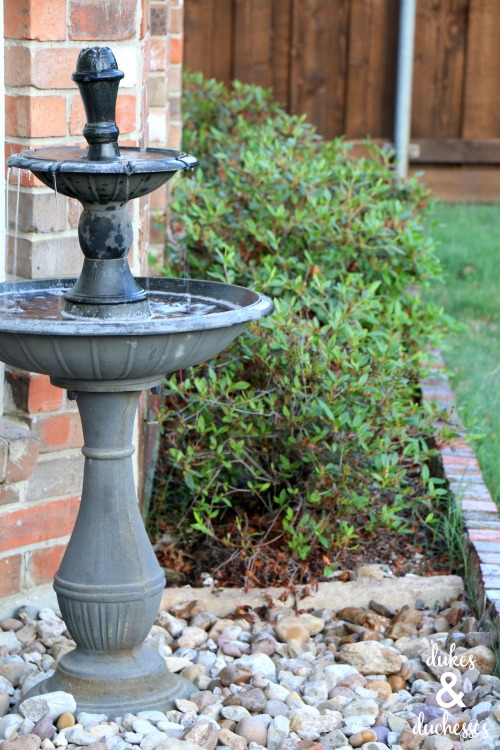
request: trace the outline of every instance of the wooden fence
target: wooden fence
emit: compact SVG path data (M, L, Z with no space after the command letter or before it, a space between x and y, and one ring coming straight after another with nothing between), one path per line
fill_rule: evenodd
M292 113L305 113L325 137L345 135L350 139L370 138L392 143L394 115L399 15L399 0L185 0L185 64L188 69L201 71L229 84L234 79L273 88L277 99ZM500 199L500 178L491 166L500 162L500 0L417 0L417 25L415 45L412 121L412 160L421 164L446 166L456 170L459 165L468 165L472 189L479 179L482 189L497 191Z

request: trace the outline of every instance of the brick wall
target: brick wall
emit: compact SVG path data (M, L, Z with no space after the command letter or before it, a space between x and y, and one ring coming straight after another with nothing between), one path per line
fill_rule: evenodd
M182 3L178 0L154 2L151 9L147 0L4 0L5 30L6 154L53 143L83 144L84 113L78 91L71 78L80 49L94 44L111 46L125 77L121 84L117 107L117 118L122 145L148 145L148 122L149 96L153 99L149 126L158 140L153 145L177 147L180 136L180 41L182 37ZM46 376L6 371L4 414L0 421L0 597L26 592L36 593L36 587L51 581L60 561L77 513L82 476L81 431L76 407L67 400L66 392L52 386ZM77 274L83 261L75 232L80 211L79 204L63 196L57 197L27 172L8 174L9 189L8 200L9 231L7 258L7 273L28 279ZM149 203L146 197L129 204L134 228L134 245L130 256L134 273L144 271L149 231ZM155 211L165 212L166 192L155 198ZM172 95L171 80L177 87Z

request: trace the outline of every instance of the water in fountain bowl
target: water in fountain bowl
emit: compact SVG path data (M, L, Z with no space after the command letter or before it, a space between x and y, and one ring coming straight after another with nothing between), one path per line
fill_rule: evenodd
M27 319L51 321L64 320L77 320L82 325L95 324L95 318L78 318L65 312L65 301L63 295L64 290L56 287L24 293L16 292L0 294L0 315L15 316L22 316ZM218 301L195 297L188 293L181 294L154 292L148 296L150 312L148 320L156 321L193 316L203 316L226 312L236 307L228 303L222 304ZM114 323L121 321L119 317L112 319Z

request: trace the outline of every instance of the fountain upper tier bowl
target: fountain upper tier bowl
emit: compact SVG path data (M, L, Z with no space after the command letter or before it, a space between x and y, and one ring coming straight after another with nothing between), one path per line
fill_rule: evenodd
M112 159L103 161L91 161L88 156L88 149L75 146L61 146L36 149L23 151L9 158L8 162L10 166L29 170L47 186L66 196L74 198L87 205L125 203L131 200L148 194L159 188L181 170L192 171L198 164L196 158L186 153L167 149L141 149L120 147L120 153Z

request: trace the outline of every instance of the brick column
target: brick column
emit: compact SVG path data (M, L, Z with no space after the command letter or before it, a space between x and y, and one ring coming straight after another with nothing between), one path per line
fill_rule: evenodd
M151 0L151 69L148 84L149 105L148 124L150 146L181 149L181 100L182 78L183 24L183 0ZM164 263L165 241L165 216L170 186L168 183L151 196L150 240L149 251L151 256L160 263Z
M164 140L154 144L176 146L180 133L179 108L170 101L168 71L171 58L178 80L176 97L180 91L180 69L179 46L169 47L170 24L176 23L175 39L181 39L179 2L153 2L154 42L150 49L150 16L148 0L4 0L5 26L6 154L43 145L83 143L84 114L78 91L71 79L80 48L96 44L110 46L126 75L121 86L116 110L122 145L147 145L149 57L156 81L149 88L163 90ZM57 569L77 513L82 471L81 433L75 407L66 401L66 393L52 386L46 376L10 371L6 373L5 416L0 422L0 597L33 590L50 580ZM16 174L9 174L9 232L7 272L18 277L37 278L78 274L83 260L75 233L80 209L76 202L54 194L28 173ZM144 269L149 228L149 205L146 198L130 204L135 239L130 261L135 274ZM158 63L161 43L171 52ZM158 35L158 7L162 16L162 34ZM165 209L165 191L159 203ZM156 127L159 121L152 118L149 125ZM13 240L17 223L18 240Z

